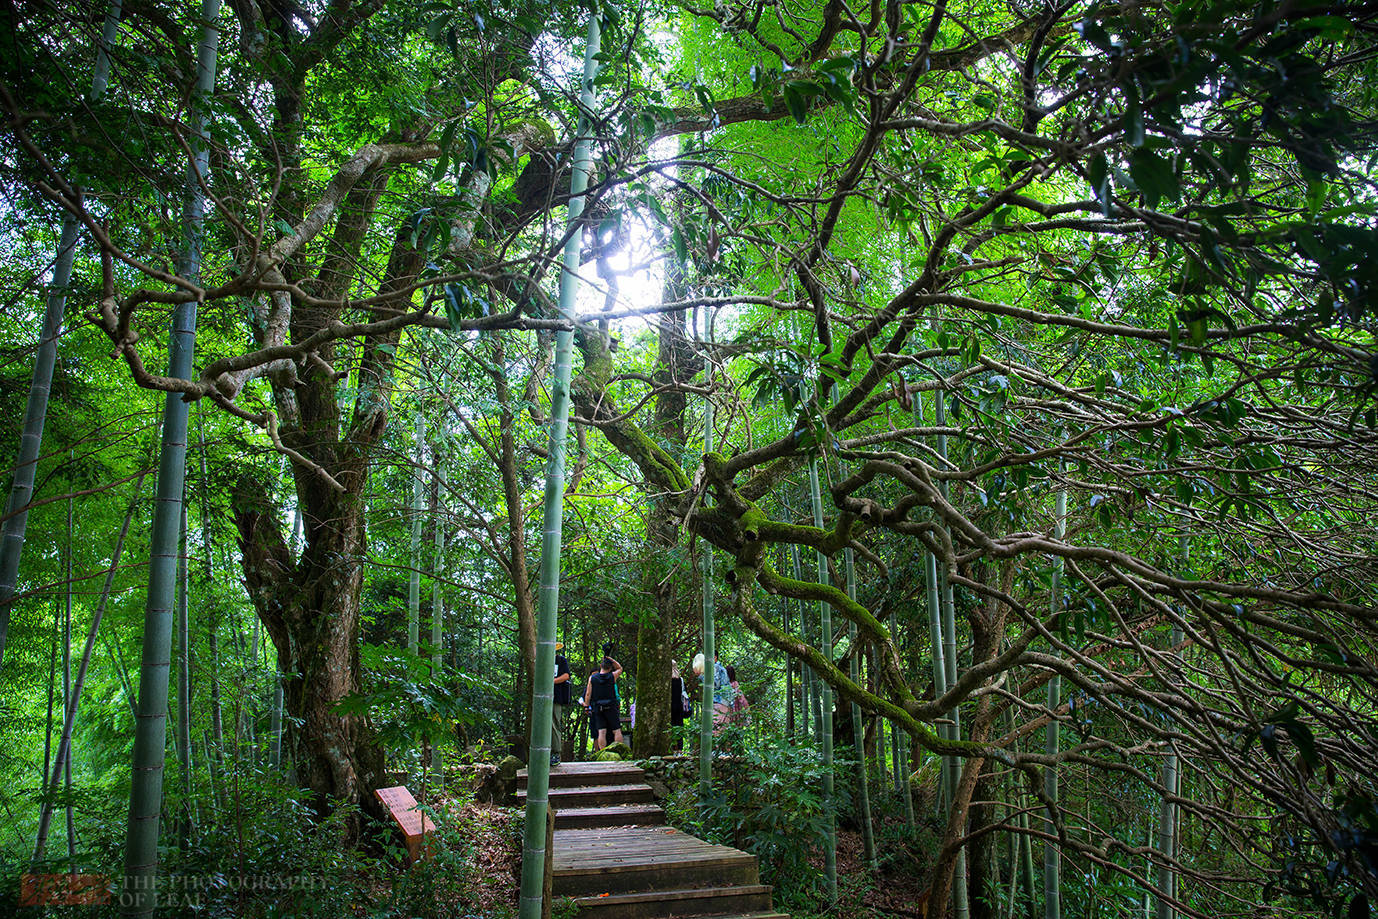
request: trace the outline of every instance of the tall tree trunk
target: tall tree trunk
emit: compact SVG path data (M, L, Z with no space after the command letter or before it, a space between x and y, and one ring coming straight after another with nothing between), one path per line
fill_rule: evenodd
M73 599L73 516L74 502L70 494L66 503L65 588L65 598L63 623L63 712L72 708L73 691L71 666ZM63 772L66 795L65 814L69 864L75 857L75 831L72 799L72 751L70 743L65 746L59 743L57 761Z
M517 411L506 373L507 368L503 333L499 332L493 336L494 366L499 372L494 375L495 392L499 406L499 466L508 521L506 567L512 587L517 617L518 665L513 694L523 715L530 710L529 690L533 683L536 638L535 615L526 555L525 515L515 431ZM521 723L517 732L525 737L530 726Z
M931 552L924 552L926 596L931 649L935 699L940 698L947 693L947 670L944 660L944 646L942 638L941 605L938 583L936 558ZM940 812L952 802L952 781L953 771L950 764L951 756L943 755L939 775L939 791L935 808ZM945 739L951 739L950 724L940 724L939 733Z
M418 415L414 439L414 461L417 465L411 468L412 485L408 507L408 516L410 524L410 565L408 577L407 622L407 648L414 656L419 652L421 559L420 552L423 519L422 508L423 475L420 466L424 458L424 420Z
M27 523L27 507L32 497L59 337L78 239L79 223L75 216L64 215L57 252L25 411L13 481L6 508L7 515L0 538L0 668L3 660ZM121 12L121 0L110 0L97 48L89 97L94 103L105 93L109 73L109 49L115 40Z
M822 742L823 795L825 812L824 862L827 903L836 904L838 897L837 874L837 839L835 819L832 810L836 799L833 769L833 693L830 685L820 680L819 689L821 715L820 730ZM821 530L824 526L818 458L815 454L809 458L809 481L814 525ZM819 652L830 663L833 659L831 607L825 600L819 600L820 632ZM817 551L818 582L826 586L829 582L827 555Z
M973 839L968 845L968 881L970 900L970 914L973 919L998 919L998 872L993 845L997 836L993 831L982 832L995 822L993 801L994 784L989 770L982 770L977 779L969 814L969 828Z
M1061 919L1060 885L1060 851L1056 839L1055 814L1051 809L1057 807L1059 800L1058 771L1056 766L1050 765L1044 769L1044 792L1050 802L1050 810L1044 821L1044 829L1048 837L1044 845L1044 919ZM1057 714L1060 703L1060 676L1054 672L1048 683L1047 700L1049 715L1045 736L1045 754L1051 757L1058 754L1060 743L1060 725ZM1054 618L1061 614L1061 591L1062 561L1059 557L1055 562L1050 597L1051 613ZM1065 532L1067 490L1060 488L1055 497L1055 519L1056 535L1060 541Z
M901 798L904 815L906 831L912 835L916 830L916 817L911 786L909 780L910 770L908 766L908 734L897 724L892 723L892 738L896 789ZM899 645L898 617L892 613L891 620L891 631Z
M433 532L432 593L431 616L431 662L433 678L438 678L441 669L444 634L443 578L445 570L445 558L446 530L443 524L441 504L445 485L445 476L437 448L435 457L436 471L431 508L431 517Z
M712 771L714 692L716 680L716 642L714 608L714 547L706 539L703 544L701 598L703 671L701 675L699 734L699 777L698 788L700 812L705 815L712 792ZM706 380L710 394L704 401L703 453L706 457L714 448L714 407L711 396L713 377L713 365L709 362ZM705 310L705 339L711 343L713 336L711 313ZM706 487L702 500L706 506L710 500Z
M957 647L955 617L955 600L946 565L938 571L941 591L943 658L946 676L946 688L957 684ZM953 884L954 911L957 919L966 919L969 909L965 851L957 853ZM941 430L946 424L946 406L941 392L935 392L935 423ZM955 798L957 785L960 778L961 767L956 757L948 757L947 762L950 772L949 785ZM954 707L951 712L950 739L960 740L962 733L960 707ZM936 439L938 456L944 466L948 465L948 448L947 435L939 433ZM943 499L950 502L950 487L947 479L941 479L939 485ZM964 835L963 828L959 828L959 834Z
M289 758L295 765L297 784L312 791L312 804L319 816L328 814L334 799L358 804L368 813L377 813L369 792L385 778L383 754L363 720L336 712L336 703L359 689L359 601L365 553L364 506L359 494L339 492L320 481L307 481L307 547L295 565L277 523L278 510L267 497L267 489L245 476L237 483L233 497L234 515L250 593L276 649L288 728L284 735ZM359 828L353 824L346 829L351 836Z
M1162 764L1162 784L1164 789L1157 831L1157 847L1164 860L1156 870L1155 885L1160 892L1156 899L1156 919L1176 919L1177 911L1173 903L1177 896L1177 874L1172 865L1178 850L1176 797L1180 794L1180 767L1177 753L1169 740L1168 752ZM1175 621L1171 627L1170 642L1175 667L1180 668L1175 649L1185 640L1182 628ZM1179 541L1182 564L1185 569L1189 548L1188 536L1182 535Z
M61 623L62 617L55 597L53 609L53 623L50 638L50 656L48 672L47 699L47 710L45 723L43 776L47 776L51 772L55 772L60 778L61 772L61 758L57 760L58 765L54 769L53 749L52 744L55 706L57 662L59 650Z
M165 745L172 616L182 498L184 489L189 406L179 393L169 393L165 402L157 500L151 542L148 596L145 616L138 713L133 755L131 796L125 856L125 883L129 915L144 916L153 914ZM186 245L178 273L194 282L199 279L201 236L205 202L202 187L207 175L208 153L204 134L206 125L205 102L213 89L218 45L220 0L203 0L201 10L202 32L197 58L197 77L193 103L188 197L183 219ZM197 305L193 299L175 307L170 347L169 377L191 379Z
M633 745L638 757L666 755L670 749L671 667L674 652L671 643L672 628L679 601L678 578L673 570L666 577L656 565L645 565L643 588L653 597L653 609L639 617L637 631L637 706ZM654 556L669 557L678 540L678 523L669 502L654 499L646 522L646 550Z
M638 620L636 672L637 684L637 713L633 746L640 757L663 755L669 752L672 702L670 694L673 650L670 640L679 603L680 572L653 565L644 566L646 592L654 598L654 611ZM655 401L655 434L660 441L682 454L687 438L685 414L688 398L676 385L688 381L694 369L685 328L686 314L683 310L657 314L658 345L657 366L653 378L657 386L665 387ZM647 523L646 550L650 557L673 559L680 532L672 503L652 494ZM684 291L679 268L671 260L667 268L663 300L679 300Z
M541 919L545 899L549 769L559 588L565 453L572 374L573 332L565 328L557 334L551 394L551 417L544 500L544 519L535 661L529 734L528 780L519 907L520 919ZM580 94L580 110L573 154L568 211L568 233L559 285L559 312L568 319L573 319L579 284L580 224L592 163L592 126L590 119L595 101L593 84L598 72L600 25L598 13L592 12L589 21Z
M863 858L867 869L874 871L877 866L877 856L871 814L869 783L869 772L864 723L860 705L853 701L851 708L855 749L858 761L858 819L861 825L863 841ZM857 647L857 629L855 623L849 623L849 676L854 684L860 685L861 652ZM844 562L847 579L847 594L854 603L857 597L854 551L849 547L844 550Z
M793 658L787 656L785 660L786 670L786 738L788 743L794 745L797 735L796 730L795 669L795 663ZM791 628L790 617L790 605L789 598L785 598L781 611L781 623L783 631L788 634Z
M965 861L966 845L962 843L970 817L970 810L978 780L985 765L985 758L973 757L965 760L954 788L951 807L943 834L943 848L940 852L928 903L929 915L944 916L950 894L955 913L969 912L970 905L958 902L960 891L956 883L967 880L959 871ZM986 662L996 653L1005 628L1006 612L998 601L992 599L983 614L979 608L971 614L973 662ZM982 695L977 702L974 716L971 723L969 740L977 744L988 743L997 712L990 695ZM1007 566L1003 580L1006 593L1013 584L1015 569L1012 564Z
M430 619L430 672L433 682L441 679L442 651L444 640L444 612L442 592L442 576L444 569L445 528L442 523L441 502L444 483L444 474L438 447L433 451L436 474L431 491L430 520L433 530L432 591ZM434 742L437 738L427 736L427 745L430 751L431 765L430 771L438 789L443 789L444 774L440 751Z
M223 711L220 676L219 619L218 611L212 610L207 620L207 634L209 663L208 668L210 687L211 736L213 740L211 759L217 767L223 765L224 750Z
M178 561L177 582L176 631L178 716L176 725L177 749L181 779L183 799L179 821L179 838L184 847L190 842L192 797L191 702L189 603L189 577L187 553L187 509L184 501L182 508L180 534L181 553Z

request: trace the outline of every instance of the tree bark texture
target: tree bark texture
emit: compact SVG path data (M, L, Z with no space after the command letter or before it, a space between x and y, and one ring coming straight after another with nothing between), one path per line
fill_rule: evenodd
M638 622L636 675L637 683L637 718L633 743L639 756L666 755L670 746L670 687L673 650L670 639L680 597L677 587L680 579L677 573L662 571L659 565L646 566L646 592L654 598L654 610ZM693 354L686 333L685 312L661 313L655 319L658 331L657 386L667 387L657 397L655 408L656 434L659 440L682 454L687 437L685 418L687 395L675 386L690 380L702 362ZM652 495L647 524L646 551L651 558L669 557L678 543L679 527L672 498ZM678 300L682 286L679 269L672 264L666 275L665 298Z
M362 496L340 494L323 483L309 493L307 520L308 544L296 565L278 526L279 514L262 489L246 478L241 480L233 496L234 515L251 595L277 651L279 671L283 674L283 704L287 715L284 742L296 769L298 783L312 792L314 809L323 817L337 800L358 804L367 812L373 811L371 791L385 780L383 754L361 718L335 712L336 702L359 689L359 598L365 542Z

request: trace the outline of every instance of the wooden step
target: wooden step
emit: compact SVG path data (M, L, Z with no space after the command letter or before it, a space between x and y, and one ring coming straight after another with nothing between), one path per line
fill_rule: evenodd
M587 785L603 786L640 783L644 780L644 770L635 764L626 762L570 762L551 767L549 774L549 788ZM517 772L518 788L525 788L528 780L528 770L522 769Z
M730 914L771 913L771 886L745 885L667 889L630 893L612 893L573 898L583 915L593 919L665 919Z
M654 795L649 785L643 784L621 784L617 785L598 785L551 788L548 793L551 806L557 811L566 808L573 808L654 802ZM526 789L519 789L517 793L518 803L524 806L527 794Z
M581 830L557 831L553 849L553 884L556 895L575 896L595 896L602 893L624 893L654 890L658 888L680 889L750 885L759 884L758 862L754 856L732 848L711 844L675 829L660 827L623 827L615 830Z
M556 809L555 824L557 832L563 830L654 825L664 825L665 813L663 809L653 804L628 804L603 807L581 807Z

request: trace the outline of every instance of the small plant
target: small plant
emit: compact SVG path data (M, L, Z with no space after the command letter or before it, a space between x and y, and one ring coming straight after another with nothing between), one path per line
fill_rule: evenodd
M460 688L474 688L495 696L505 695L501 689L462 672L443 666L437 669L428 659L404 649L389 646L365 645L362 652L365 688L340 700L335 707L339 713L365 716L382 747L395 751L421 750L422 774L429 774L434 747L452 734L456 724L471 725L477 717L461 698Z
M817 854L826 830L829 807L821 795L824 768L815 750L766 737L743 744L739 727L726 727L716 746L734 754L716 760L715 795L700 806L695 789L688 789L673 797L666 808L671 819L713 841L741 848L759 856L763 881L776 887L779 905L794 907L814 902L821 889L822 877L811 861ZM839 792L830 806L835 811L847 807L847 794L839 780ZM849 764L839 759L834 768L839 777L846 774Z

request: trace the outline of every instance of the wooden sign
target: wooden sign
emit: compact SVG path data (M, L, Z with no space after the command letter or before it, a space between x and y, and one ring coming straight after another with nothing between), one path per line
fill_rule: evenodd
M423 856L425 839L435 828L430 818L421 812L413 795L403 786L375 790L374 795L387 810L403 835L408 854L409 863Z

